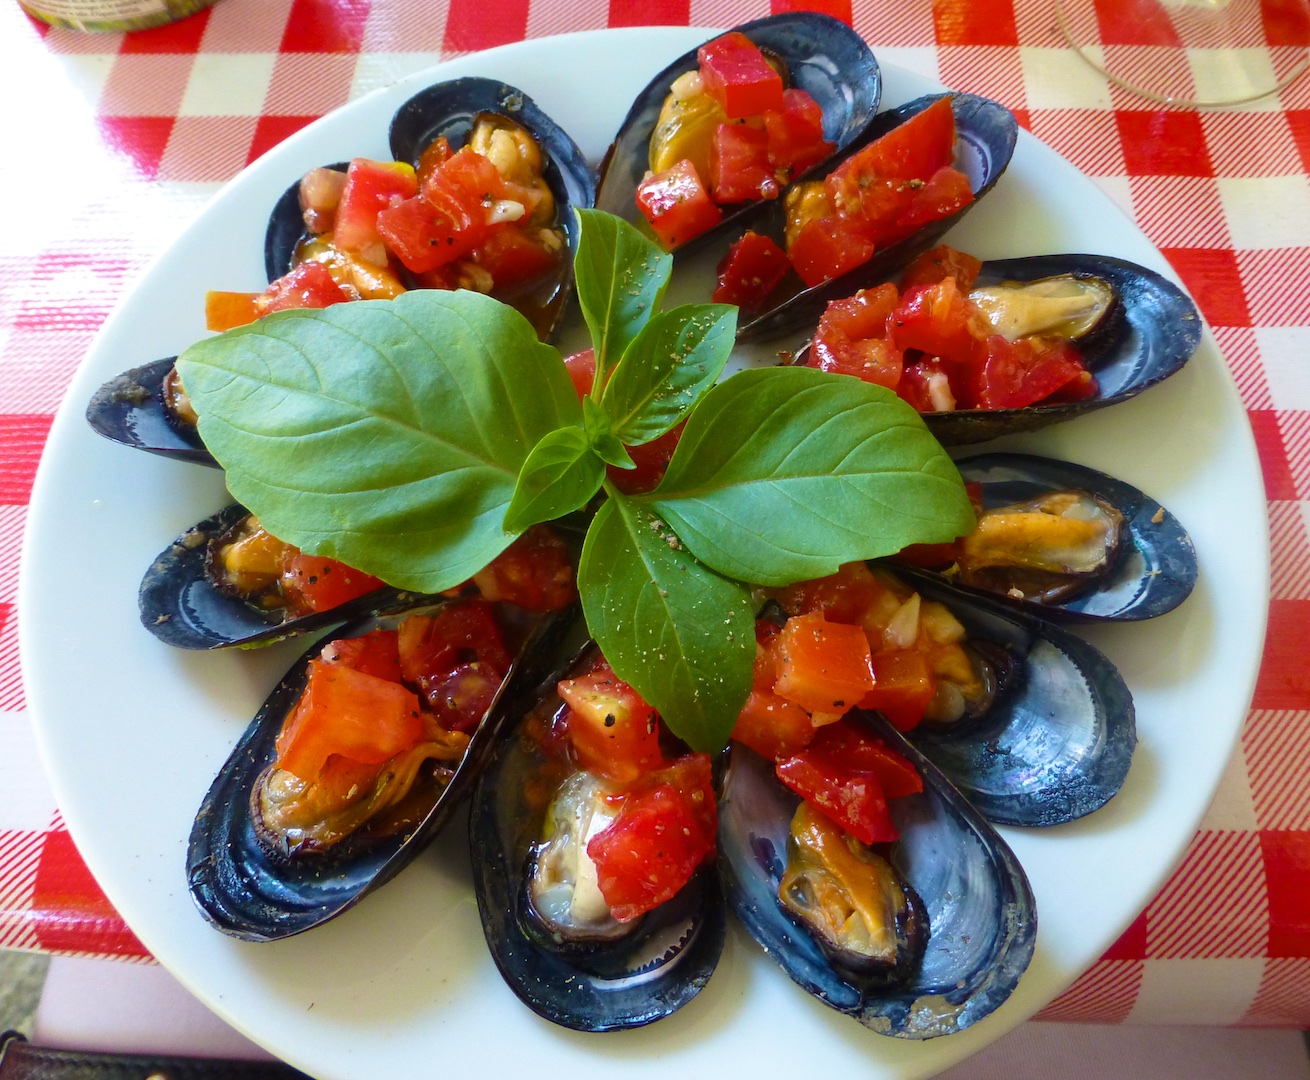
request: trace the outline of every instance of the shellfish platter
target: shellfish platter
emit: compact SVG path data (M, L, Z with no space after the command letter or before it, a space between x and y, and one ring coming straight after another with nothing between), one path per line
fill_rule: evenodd
M923 1042L884 1038L817 1003L788 980L735 923L714 976L695 1001L651 1027L594 1037L551 1025L521 1006L499 977L483 942L462 814L407 870L359 906L311 932L271 943L242 942L214 932L193 906L183 869L195 810L249 719L302 648L290 641L251 651L182 654L140 630L135 600L141 573L166 541L229 502L220 472L110 446L86 428L82 412L95 387L131 365L178 352L203 335L205 289L263 287L263 222L289 183L312 167L354 155L385 158L387 124L399 104L430 83L472 74L497 78L521 88L570 133L590 161L599 163L631 100L663 64L705 40L707 30L643 27L536 40L460 58L357 101L310 126L241 173L157 262L105 326L55 421L32 499L21 586L21 640L30 707L59 804L81 852L107 895L151 952L207 1005L271 1052L318 1077L425 1075L434 1060L453 1060L478 1076L526 1068L608 1076L618 1063L632 1077L857 1069L868 1077L926 1077L970 1055L1048 1003L1101 954L1157 891L1195 830L1235 742L1254 685L1267 605L1268 546L1258 460L1236 389L1208 336L1184 371L1131 402L987 446L1072 460L1126 480L1171 509L1198 550L1200 582L1184 606L1149 623L1078 628L1117 665L1135 701L1139 745L1120 794L1090 817L1044 830L1001 829L1030 880L1042 918L1033 961L1008 1001L967 1031ZM1035 139L1021 132L1012 162L993 192L947 235L950 244L991 260L1060 252L1092 252L1124 258L1170 277L1168 264L1106 194ZM941 89L927 79L882 63L884 109ZM744 364L768 362L777 345L752 344L739 349Z

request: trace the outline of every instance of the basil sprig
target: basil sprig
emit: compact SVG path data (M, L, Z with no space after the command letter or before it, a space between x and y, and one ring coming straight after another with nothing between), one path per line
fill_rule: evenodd
M908 544L946 542L972 527L973 513L958 473L912 409L884 388L806 368L750 369L718 382L734 344L736 309L705 303L660 311L673 262L629 225L605 213L583 210L575 271L580 308L594 340L597 374L590 396L580 404L557 349L539 342L527 320L513 309L473 292L413 291L395 299L280 313L190 347L177 362L208 448L227 471L229 488L274 535L307 551L337 558L398 587L429 592L455 587L488 563L528 527L598 504L583 545L577 580L588 627L617 674L659 710L669 729L699 751L722 747L751 688L755 644L749 583L777 586L828 574L845 562L892 554ZM607 467L633 468L628 448L654 440L685 420L685 428L663 481L650 493L626 496L608 479Z

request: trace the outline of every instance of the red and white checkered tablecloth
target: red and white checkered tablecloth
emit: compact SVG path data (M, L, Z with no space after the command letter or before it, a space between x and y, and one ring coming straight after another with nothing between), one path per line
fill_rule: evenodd
M1239 385L1263 464L1272 539L1272 585L1268 643L1251 711L1235 759L1180 868L1117 944L1041 1016L1060 1019L1310 1027L1310 543L1310 77L1279 97L1236 111L1164 110L1112 88L1063 45L1048 0L821 0L814 5L851 22L882 58L1007 103L1025 126L1095 179L1160 247L1197 300ZM80 862L41 772L18 668L15 609L18 554L33 475L60 396L101 322L151 259L196 215L212 191L260 154L316 117L377 86L456 54L567 31L639 24L728 26L769 12L763 0L428 0L230 0L171 26L135 34L91 35L43 27L0 0L0 92L3 96L0 253L0 947L149 959ZM1186 64L1182 50L1135 40L1134 26L1102 23L1105 48L1129 50L1147 64ZM1279 16L1277 0L1265 0L1270 62L1284 63L1306 44L1305 31Z

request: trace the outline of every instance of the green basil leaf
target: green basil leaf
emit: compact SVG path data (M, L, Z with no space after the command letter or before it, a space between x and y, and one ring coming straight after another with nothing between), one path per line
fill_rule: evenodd
M600 211L579 208L580 235L574 270L578 302L591 334L596 362L596 386L604 386L608 374L640 330L660 308L672 269L673 258L626 221Z
M652 441L675 426L718 379L732 351L736 339L737 309L729 305L686 305L656 315L636 336L605 387L602 402L620 439L630 446Z
M614 433L610 419L597 401L589 396L582 401L586 434L595 453L604 463L628 470L635 469L636 465L625 446Z
M948 542L973 527L974 515L956 468L912 408L886 389L856 379L805 368L776 368L743 371L713 388L692 413L661 485L637 501L664 517L698 559L725 576L765 585L781 585L831 574L844 562L890 555L910 543Z
M272 534L313 553L329 555L402 588L433 592L457 585L487 564L514 539L501 525L528 453L552 430L581 423L581 407L557 349L539 342L529 321L506 305L475 293L415 290L390 301L360 301L319 310L283 312L194 345L179 358L178 369L200 416L200 436L226 470L230 492L251 509Z
M755 651L754 616L747 588L711 572L688 553L665 523L626 497L611 491L592 523L585 540L579 568L578 584L588 627L614 670L656 708L671 731L697 750L713 753L724 746L751 687Z
M596 456L586 432L579 427L564 427L544 436L525 461L504 520L505 532L517 535L532 525L560 517L584 506L600 488L605 475L604 463Z

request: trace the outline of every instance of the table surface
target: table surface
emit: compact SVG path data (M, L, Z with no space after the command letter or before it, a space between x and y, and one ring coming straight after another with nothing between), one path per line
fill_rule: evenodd
M1310 679L1302 645L1310 635L1310 295L1310 77L1274 98L1238 109L1200 112L1160 108L1112 87L1063 45L1047 0L823 0L817 6L854 24L880 58L1008 104L1025 126L1096 180L1160 248L1197 301L1240 389L1264 470L1272 548L1269 634L1251 712L1219 793L1176 872L1116 945L1041 1015L1053 1019L1310 1027ZM4 110L8 167L0 173L0 195L12 209L0 239L0 746L0 946L148 961L148 955L105 899L76 853L43 776L24 702L17 650L17 565L31 484L54 411L100 324L148 263L198 214L217 187L269 148L331 108L445 58L530 37L632 24L730 25L793 5L732 1L651 0L631 10L616 0L446 0L418 5L400 0L229 0L172 26L131 34L94 35L46 28L0 0L0 87L9 103L40 102ZM1280 64L1305 46L1304 32L1274 17L1254 54ZM1183 49L1106 39L1104 47L1132 51L1148 63L1186 64Z

